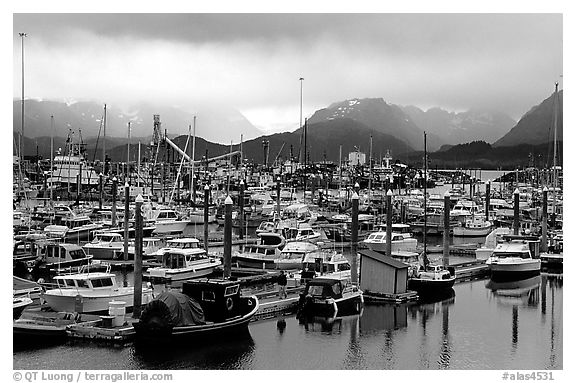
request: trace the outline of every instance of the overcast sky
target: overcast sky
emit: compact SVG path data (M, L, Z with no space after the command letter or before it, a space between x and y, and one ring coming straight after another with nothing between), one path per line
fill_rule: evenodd
M255 125L264 130L293 130L298 127L300 102L300 77L303 77L303 114L307 116L333 102L351 98L380 97L390 103L428 108L436 105L455 112L477 107L493 108L508 113L514 120L551 94L562 73L562 16L558 14L99 14L14 14L14 98L20 98L21 50L19 32L26 32L25 49L26 98L92 100L125 106L142 101L161 102L193 111L196 103L223 103L238 109Z

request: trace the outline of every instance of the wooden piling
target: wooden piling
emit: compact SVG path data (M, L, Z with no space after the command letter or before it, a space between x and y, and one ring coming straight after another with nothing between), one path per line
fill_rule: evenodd
M485 187L486 186L485 206L485 213L486 221L489 221L489 214L490 200L491 188L490 181L486 181Z
M392 253L392 191L388 189L386 196L386 207L387 211L386 226L386 255L390 257Z
M542 211L541 225L542 229L541 245L543 253L548 251L547 230L547 206L548 190L545 186L543 190Z
M449 243L450 223L450 195L447 191L444 195L444 219L443 242L443 258L442 262L444 267L447 268L449 265L449 259L450 247Z
M142 297L142 253L143 227L142 206L144 199L139 193L135 200L136 204L135 215L135 244L134 267L134 293L133 318L139 318L141 313Z
M117 222L116 221L116 203L117 183L118 180L115 176L112 180L112 227L115 227Z
M518 235L519 233L519 193L520 193L518 188L516 188L514 192L514 214L513 227L513 231L514 235Z
M204 248L207 254L208 252L208 222L209 218L208 217L209 193L210 189L208 185L205 185L204 190Z
M99 175L99 210L102 210L103 198L103 175L101 172Z
M225 201L225 214L224 237L224 257L223 261L224 271L224 279L230 278L231 274L231 259L232 237L232 206L233 202L229 195L228 196Z
M358 192L354 192L352 196L352 221L351 244L351 280L352 284L358 284L357 249L358 251L358 222L359 200Z

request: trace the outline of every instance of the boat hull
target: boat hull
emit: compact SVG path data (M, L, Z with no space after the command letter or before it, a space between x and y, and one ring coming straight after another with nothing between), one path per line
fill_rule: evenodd
M44 293L42 297L51 308L55 311L89 313L108 313L110 301L122 301L126 303L126 309L132 308L134 303L134 296L132 288L124 292L120 292L114 295L107 294L95 295L78 295L69 294L63 295L64 289L62 291L56 290L50 290ZM144 305L152 300L152 290L145 288L142 293L142 304Z
M492 226L488 226L490 227L480 228L455 227L453 230L453 236L458 237L474 237L487 236L492 230Z
M496 262L491 262L488 259L487 263L491 279L497 281L507 281L524 279L532 277L540 274L541 266L540 260L532 260L528 262L517 262L519 263L509 262L504 263Z
M439 279L435 280L431 279L413 278L408 278L408 288L418 292L419 296L429 296L434 295L439 293L443 293L451 290L455 282L455 277L452 277L448 279Z
M239 316L221 322L198 325L167 327L156 327L147 323L143 323L139 322L134 324L136 335L137 342L168 343L173 343L185 341L192 339L215 339L224 336L240 335L248 330L248 325L252 318L258 310L259 306L259 300L254 296L240 298L246 306L245 312Z
M155 234L169 234L182 233L185 229L189 221L169 221L165 222L161 221L157 221L155 224L155 228L153 232Z
M330 318L357 314L361 312L364 302L362 293L358 291L354 293L338 299L329 299L306 297L301 296L299 304L297 318L308 318L315 317Z
M153 283L163 283L183 281L207 276L213 273L215 268L221 265L221 263L216 263L212 266L200 269L190 269L186 270L176 271L172 269L165 269L159 270L149 269L145 277Z

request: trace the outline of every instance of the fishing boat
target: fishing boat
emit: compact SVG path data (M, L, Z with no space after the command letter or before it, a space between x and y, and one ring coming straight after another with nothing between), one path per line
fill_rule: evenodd
M137 342L162 342L175 343L192 339L205 338L213 340L224 336L229 337L237 335L247 331L249 322L259 308L259 300L254 296L244 297L240 295L240 285L239 281L201 279L184 282L182 289L182 293L173 291L165 291L147 305L143 311L139 321L134 324Z
M198 248L176 249L165 252L162 256L162 264L158 267L152 267L147 270L143 277L155 283L164 283L179 282L190 279L204 277L213 273L214 269L223 264L220 260L212 257L208 257L204 249Z
M79 267L91 264L93 256L85 253L83 248L74 244L60 243L48 241L47 242L38 244L37 256L35 260L30 262L31 269L39 268L49 272L59 272L74 267Z
M453 235L456 237L472 237L485 236L489 234L492 230L492 224L490 221L486 221L483 217L473 215L467 218L464 223L460 225L453 228Z
M114 258L115 252L122 250L124 245L124 240L121 234L106 232L96 232L93 241L84 245L83 248L87 254L92 255L95 259L110 260Z
M333 317L357 314L361 311L364 301L362 291L356 286L352 284L349 277L337 275L331 275L311 279L307 283L304 292L301 293L298 304L297 319L309 317Z
M125 302L127 309L132 309L134 302L134 286L122 287L118 286L116 282L116 277L113 273L99 272L89 273L91 272L58 276L53 279L57 287L46 291L41 295L47 305L55 311L75 312L84 313L108 313L110 301L120 301ZM152 300L152 289L148 287L142 287L142 304L145 305Z
M526 278L540 274L541 265L541 261L539 257L539 241L537 237L505 236L504 242L497 245L492 254L486 262L492 279L497 281L504 280L517 280Z

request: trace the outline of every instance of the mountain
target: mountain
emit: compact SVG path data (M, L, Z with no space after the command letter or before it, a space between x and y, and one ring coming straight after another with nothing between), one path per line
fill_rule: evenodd
M311 124L324 122L347 118L357 121L367 127L379 132L387 134L403 141L414 148L423 148L423 130L417 126L411 118L399 107L395 105L386 103L382 98L372 98L358 99L356 98L331 104L329 107L316 111L308 121ZM427 135L427 142L428 150L432 151L438 149L443 142L436 134L431 133Z
M551 96L529 110L512 129L501 138L493 144L496 146L510 146L524 143L534 145L551 142L554 138L553 120L554 98L554 93ZM563 133L563 90L560 90L558 95L559 101L558 105L557 132L557 137L558 141L562 141Z
M459 113L451 112L438 108L430 108L426 112L417 107L411 105L400 107L414 122L419 128L425 131L438 136L444 143L454 145L479 140L483 140L487 142L494 142L513 127L516 122L506 114L501 112L483 109L472 109L468 111Z
M382 133L369 127L358 121L347 118L340 118L316 123L308 123L307 144L310 161L320 161L325 160L338 162L340 149L342 144L342 156L343 160L347 158L349 152L355 151L355 145L368 157L370 136L371 134L373 139L373 157L378 158L385 155L387 150L391 150L392 156L414 150L411 146L400 140L390 135ZM251 159L258 163L262 163L264 157L262 139L269 140L269 163L272 163L280 151L283 143L285 144L280 156L285 159L290 158L290 151L292 147L293 157L297 159L303 130L299 129L291 133L282 133L265 136L244 143L245 158Z
M211 105L199 106L194 114L175 107L170 107L140 103L124 110L107 104L107 113L106 136L127 137L127 122L132 121L131 131L132 136L151 136L153 131L153 115L159 113L163 129L167 130L169 135L187 134L189 125L193 123L194 115L197 115L197 135L216 142L229 143L231 139L237 142L240 141L240 134L244 135L244 140L260 136L262 132L256 128L241 114L232 108L221 105ZM54 136L66 137L70 128L75 131L77 140L80 129L83 138L94 137L98 136L101 128L101 122L104 112L103 104L92 102L83 102L67 103L55 101L41 101L29 99L25 101L25 136L31 138L46 136L50 136L51 124L50 116L54 115ZM13 100L13 131L21 132L21 104L20 100ZM25 146L26 154L33 154Z

